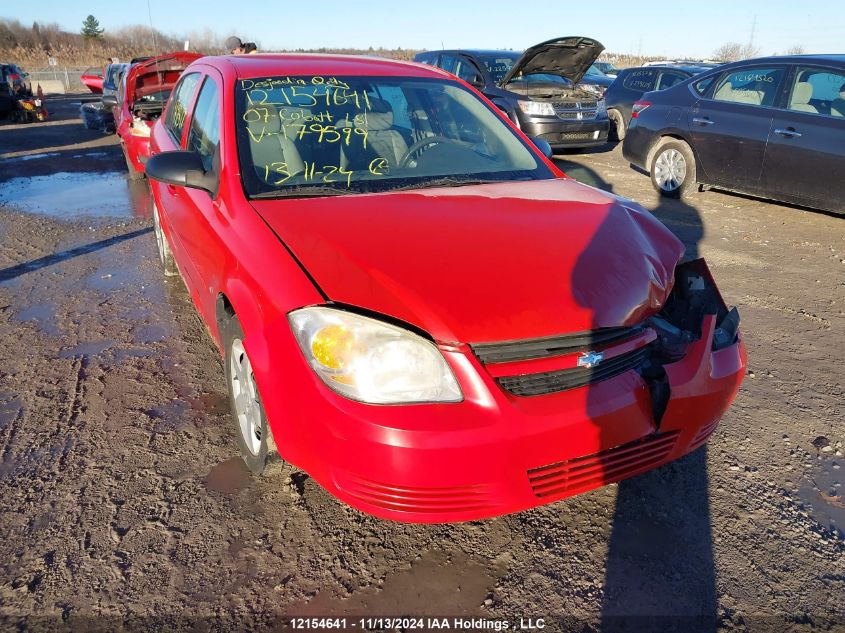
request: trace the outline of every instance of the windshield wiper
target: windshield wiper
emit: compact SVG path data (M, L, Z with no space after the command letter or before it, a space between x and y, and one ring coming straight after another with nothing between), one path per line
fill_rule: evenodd
M502 180L494 179L463 179L452 177L444 177L422 182L405 185L390 189L387 191L396 191L428 188L441 187L448 187L485 184L503 182Z
M318 197L344 195L358 193L357 191L345 188L325 186L282 189L260 193L250 196L250 199L268 199L291 198Z

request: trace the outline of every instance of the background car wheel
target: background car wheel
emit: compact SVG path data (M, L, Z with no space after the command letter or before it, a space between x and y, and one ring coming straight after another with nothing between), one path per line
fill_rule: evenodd
M237 439L241 455L248 468L255 474L265 474L273 466L285 466L276 450L252 370L251 363L243 343L244 335L242 328L236 316L232 315L221 325L221 337L225 351L225 373L229 394L232 417L235 424Z
M129 158L124 147L123 152L124 157L127 167L127 174L129 180L142 180L146 175L142 172L137 170Z
M626 125L623 116L619 111L613 109L608 111L608 117L610 121L610 131L609 135L611 140L621 141L624 140L626 132Z
M152 210L156 243L164 271L166 276L175 276L179 273L176 266L168 243L161 226L160 213L155 203L153 203Z
M696 189L696 171L695 158L689 145L683 141L672 139L661 144L655 152L650 168L650 173L653 186L663 196L678 198L687 195Z

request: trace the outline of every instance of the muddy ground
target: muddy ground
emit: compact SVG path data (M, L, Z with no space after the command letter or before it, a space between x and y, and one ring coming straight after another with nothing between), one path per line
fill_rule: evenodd
M645 204L687 243L689 256L705 256L729 303L740 306L751 368L735 403L706 447L654 472L530 512L464 525L416 526L380 521L338 503L305 475L254 479L238 459L233 427L229 423L221 363L179 279L163 278L156 254L145 184L127 183L116 138L84 129L78 119L79 95L48 101L54 119L45 125L0 125L0 628L267 629L282 626L288 614L417 614L546 619L546 630L844 630L845 618L845 510L842 493L845 311L845 219L717 192L699 193L690 203L659 201L646 177L629 169L618 148L558 157L571 175Z

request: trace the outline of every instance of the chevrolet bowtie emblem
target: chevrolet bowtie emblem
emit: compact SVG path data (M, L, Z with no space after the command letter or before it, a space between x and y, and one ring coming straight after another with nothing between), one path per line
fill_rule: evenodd
M604 359L604 352L598 352L588 351L590 352L585 352L578 358L577 363L578 367L592 368L598 366Z

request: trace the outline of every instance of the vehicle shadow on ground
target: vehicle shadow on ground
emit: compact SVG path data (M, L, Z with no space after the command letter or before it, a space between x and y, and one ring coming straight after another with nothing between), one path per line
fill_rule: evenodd
M0 269L0 283L13 279L29 272L34 271L103 249L127 240L144 235L153 231L152 227L147 227L73 248L48 255L20 264L2 269Z
M606 631L716 631L717 605L707 470L706 446L678 461L619 483L608 549L601 613L601 630ZM609 218L597 231L580 257L572 274L583 284L585 275L594 288L578 302L594 311L594 330L603 326L596 307L625 289L611 289L612 279L622 275L631 264L624 256L615 256L612 251L623 252L625 247L609 248L619 237L619 229ZM697 259L703 232L702 220L697 210L684 201L663 199L653 212L686 246L685 259ZM588 167L558 160L558 164L569 176L613 194L613 187ZM587 409L591 418L597 421L607 410L607 397L597 383L588 390ZM612 481L627 467L626 458L611 460L601 460L601 475L604 481ZM599 428L599 440L602 451L619 446L619 427L614 434L607 428ZM606 287L596 287L594 271L598 261L608 275Z
M91 145L80 145L80 143L70 143L70 149L64 149L60 147L44 146L39 154L0 159L0 183L16 178L22 178L53 175L58 173L103 172L121 171L126 169L126 164L119 146L115 144ZM0 136L0 142L4 137Z

